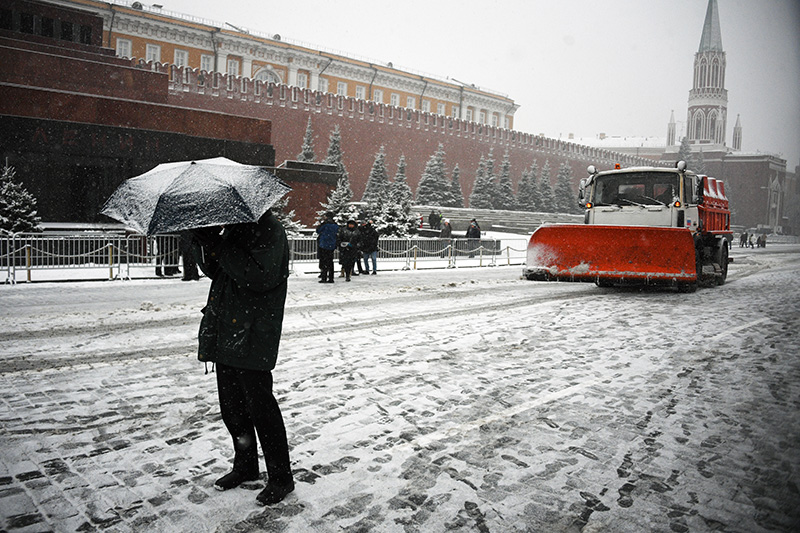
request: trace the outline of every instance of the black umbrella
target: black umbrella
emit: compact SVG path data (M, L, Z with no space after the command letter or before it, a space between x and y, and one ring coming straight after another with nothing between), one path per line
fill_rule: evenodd
M164 163L139 176L126 180L108 199L101 213L117 220L144 234L171 233L194 228L251 222L255 222L291 188L278 178L261 167L241 164L223 157L205 160Z

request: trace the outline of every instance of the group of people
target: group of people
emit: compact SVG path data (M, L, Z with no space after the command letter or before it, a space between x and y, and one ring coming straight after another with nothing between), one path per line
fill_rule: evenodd
M740 247L750 248L759 247L766 247L767 237L763 234L758 235L754 243L754 233L743 232L740 237Z
M333 213L328 212L320 225L316 228L318 247L318 254L320 273L320 283L334 283L334 253L338 249L341 268L340 277L345 277L345 281L350 282L352 276L370 273L370 259L372 264L372 275L377 275L377 256L379 235L373 224L373 220L365 220L357 221L353 219L347 221L346 225L341 227L335 222Z

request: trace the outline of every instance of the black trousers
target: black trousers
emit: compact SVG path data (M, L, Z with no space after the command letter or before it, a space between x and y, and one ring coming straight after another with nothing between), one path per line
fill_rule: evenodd
M334 275L334 250L328 250L320 248L318 250L319 266L322 280L329 281L333 281Z
M248 476L255 475L259 472L257 438L261 445L270 482L286 485L292 478L286 432L280 409L272 391L272 376L270 371L259 371L235 368L217 363L216 370L220 408L223 421L232 438L235 452L233 469Z

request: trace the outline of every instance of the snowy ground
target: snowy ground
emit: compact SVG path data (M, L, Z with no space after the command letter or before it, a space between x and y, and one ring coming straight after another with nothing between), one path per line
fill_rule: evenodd
M254 505L263 480L222 494L212 489L213 480L228 470L232 446L219 418L214 377L195 359L195 334L209 281L182 282L177 279L27 284L0 287L0 531L283 531L287 532L592 531L800 531L800 297L800 245L751 250L734 249L728 284L692 294L597 288L589 284L541 283L520 280L520 266L387 272L322 286L312 273L292 277L283 340L275 381L290 438L298 489L282 503L267 509Z

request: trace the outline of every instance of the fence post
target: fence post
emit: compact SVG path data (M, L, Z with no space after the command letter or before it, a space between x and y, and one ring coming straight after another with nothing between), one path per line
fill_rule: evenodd
M25 245L26 257L27 282L32 282L31 275L32 260L31 257L31 247L30 243Z
M418 246L416 244L413 246L414 254L414 264L413 269L416 270L417 268L417 259L418 253L417 255L418 250Z
M108 243L107 246L108 250L108 254L109 276L109 280L113 280L114 279L113 272L113 247L112 243Z

